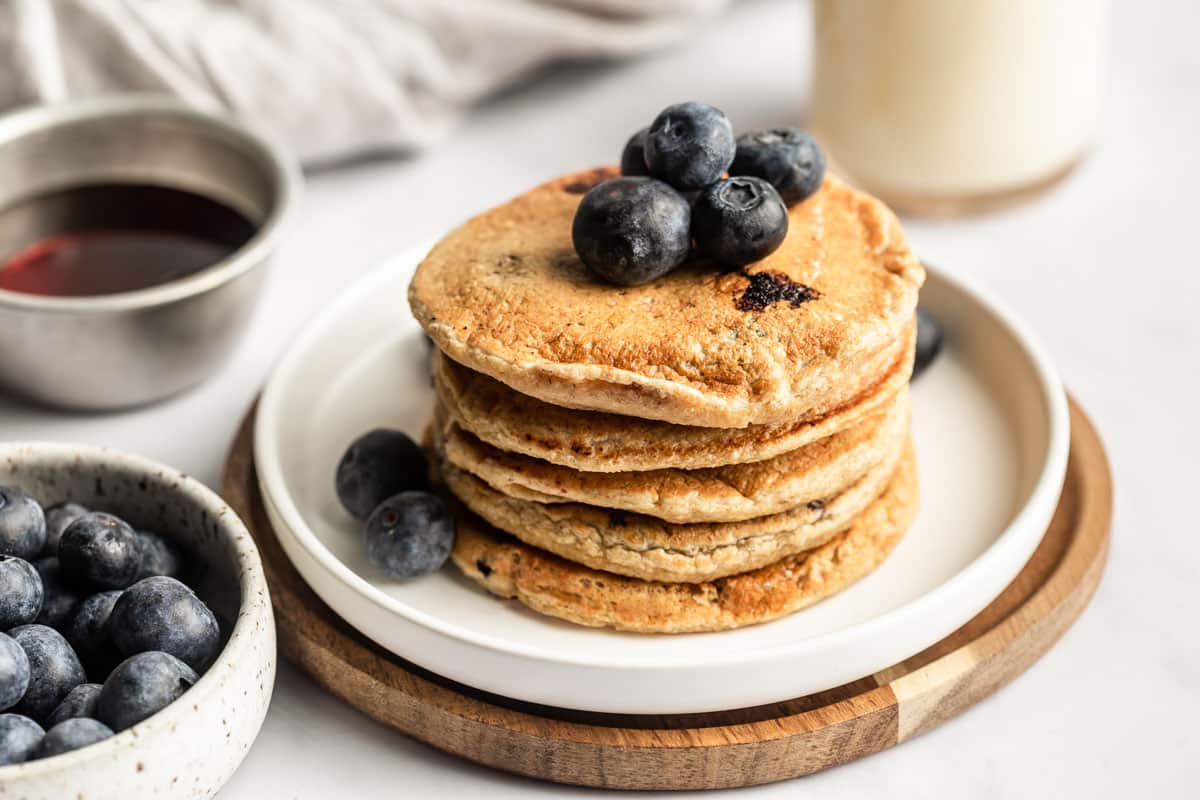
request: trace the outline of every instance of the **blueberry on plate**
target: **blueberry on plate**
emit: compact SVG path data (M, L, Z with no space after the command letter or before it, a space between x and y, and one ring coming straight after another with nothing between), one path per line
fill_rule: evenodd
M706 189L693 206L692 233L699 251L705 256L728 266L739 267L766 257L782 244L788 231L788 215L786 206L773 186L765 180L749 176L739 176L723 180Z
M48 729L34 753L34 758L47 758L87 746L112 736L114 732L107 726L97 720L88 718L72 718L61 722Z
M622 177L603 182L586 193L577 209L572 228L574 248L582 261L592 272L614 283L629 286L644 284L669 272L684 262L689 254L691 211L687 199L663 182L643 177Z
M44 592L41 578L32 564L24 559L0 554L0 631L35 621L42 605Z
M933 315L918 306L917 313L917 327L913 376L915 378L925 371L939 354L944 340L944 331L942 325Z
M47 557L36 560L33 564L41 580L43 588L43 598L40 610L34 622L58 629L62 627L81 598L63 579L60 563L57 557Z
M207 666L216 655L220 637L219 625L212 611L188 586L173 578L160 576L143 579L125 590L113 605L107 626L109 635L121 653L128 656L147 651L161 651L180 659L198 672Z
M44 734L44 729L33 720L20 714L6 713L0 715L0 766L22 763L32 758Z
M0 711L4 711L16 705L26 693L31 678L29 658L21 646L14 638L0 632Z
M158 576L177 577L181 569L182 556L178 548L163 536L150 531L136 531L139 566L136 580Z
M122 594L122 590L110 590L91 595L77 604L63 626L61 631L76 653L91 679L102 678L124 658L112 640L107 627L114 604Z
M454 524L446 503L438 496L423 492L405 492L390 498L380 505L368 520L366 528L367 559L390 577L410 578L428 574L440 568L448 558L454 541Z
M746 134L738 137L736 154L729 173L735 176L746 175L761 178L772 184L786 203L797 203L814 194L820 187L824 177L826 165L824 153L811 136L799 128L778 128Z
M645 176L649 174L645 159L645 142L649 128L647 127L635 132L626 143L623 149L620 162L620 173L625 176Z
M15 487L0 486L0 555L8 555L30 560L38 557L42 552L46 539L46 520L41 506L29 495Z
M63 532L71 523L89 512L87 508L79 504L71 502L66 502L47 507L45 513L47 535L42 555L49 556L56 556L60 539Z
M8 633L24 650L29 660L30 672L29 685L23 697L14 708L15 712L39 721L45 719L62 701L71 690L86 681L85 672L77 656L63 636L53 629L43 625L31 624L15 627Z
M670 106L662 111L651 124L645 140L645 161L650 175L664 181L679 190L701 189L717 181L733 162L737 149L731 122L722 111L706 104L695 102L686 102Z
M84 683L72 689L63 700L46 719L46 727L51 727L68 719L84 717L94 718L98 699L102 686L97 683Z
M143 652L126 659L109 675L102 687L96 706L96 718L115 731L122 731L148 718L178 698L198 681L198 676L189 666L172 655L162 652Z
M77 519L68 526L61 536L58 554L61 570L65 579L77 586L85 586L103 589L123 589L135 581L140 565L140 554L136 533L125 521L113 515L102 512L92 512Z
M336 491L341 503L353 516L365 520L378 505L389 497L402 491L423 490L428 487L428 468L424 450L407 435L399 431L387 429L375 429L361 436L350 445L338 464L336 474Z

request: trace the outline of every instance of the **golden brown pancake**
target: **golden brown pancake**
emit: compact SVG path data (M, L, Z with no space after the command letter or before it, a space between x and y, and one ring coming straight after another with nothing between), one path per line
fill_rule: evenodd
M890 406L880 409L849 428L789 452L761 461L695 470L667 469L620 473L583 472L490 446L443 418L437 429L438 446L449 463L476 476L498 491L513 498L543 503L575 502L647 515L674 523L739 521L774 514L840 493L882 462L893 462L907 440L910 414L908 392L904 389Z
M700 582L755 569L815 546L844 530L883 490L895 472L901 453L867 473L859 482L836 495L779 513L737 522L675 524L644 515L626 513L578 503L544 504L507 497L468 473L434 459L442 479L459 501L488 523L526 543L593 568L637 578L675 582Z
M433 363L437 393L449 416L460 427L494 447L582 471L619 472L675 468L696 469L760 461L788 452L844 429L891 402L908 382L912 368L915 334L911 325L905 333L908 339L899 359L881 379L847 405L813 419L729 429L677 425L622 415L562 408L516 392L502 383L435 353Z
M876 200L830 177L816 194L791 208L789 234L781 247L766 258L734 273L696 259L663 277L639 287L618 287L598 279L579 261L571 242L571 223L580 198L589 187L617 174L611 167L564 176L540 186L470 220L438 243L419 266L408 290L415 317L446 355L527 395L564 407L609 412L685 425L732 428L813 419L842 408L877 384L906 349L903 332L911 322L925 271L910 251L895 216Z
M535 611L582 625L648 633L678 633L725 630L766 622L798 610L838 592L876 568L894 548L913 521L919 503L915 463L910 450L902 460L885 492L865 509L846 530L820 546L758 569L705 583L668 583L635 579L595 570L532 547L504 534L473 515L461 514L452 559L462 573L497 596L515 599Z

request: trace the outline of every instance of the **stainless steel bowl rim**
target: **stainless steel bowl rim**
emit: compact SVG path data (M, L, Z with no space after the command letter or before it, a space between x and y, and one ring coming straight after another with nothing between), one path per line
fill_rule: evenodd
M50 312L103 314L154 307L206 292L243 274L262 262L276 246L280 232L295 206L300 190L299 169L293 158L261 132L242 122L233 122L220 116L193 108L170 96L143 94L124 94L99 98L32 107L0 116L0 146L35 131L99 118L153 114L173 117L221 133L256 154L269 171L276 197L270 210L248 242L223 259L195 273L173 281L133 291L84 297L64 297L30 294L0 289L0 307Z

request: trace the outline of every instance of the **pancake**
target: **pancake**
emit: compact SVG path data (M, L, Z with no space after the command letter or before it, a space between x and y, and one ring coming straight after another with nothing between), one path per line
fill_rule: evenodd
M491 525L528 544L593 568L641 579L674 582L700 582L755 569L823 543L846 528L882 492L896 470L897 456L868 473L855 485L836 495L783 512L740 522L675 524L644 515L626 513L578 503L544 504L511 498L489 487L486 483L446 463L437 464L444 482L463 505Z
M904 390L892 405L879 410L852 427L765 461L696 470L669 469L623 473L582 472L492 447L450 423L437 429L447 462L488 483L494 489L513 498L542 503L577 502L652 516L673 523L740 521L777 513L837 494L857 482L866 472L886 461L893 461L907 440L910 412L908 393Z
M877 383L842 407L812 419L731 429L676 425L609 413L565 409L519 393L502 383L435 353L433 366L437 392L449 416L461 428L494 447L581 471L620 472L673 468L696 469L759 461L796 449L856 424L861 419L892 402L907 383L912 371L915 332L911 325L905 333L908 339L900 357Z
M620 287L601 281L582 264L571 243L571 222L583 192L618 172L604 167L555 179L472 219L442 239L420 264L408 289L413 314L440 349L456 361L538 399L569 408L602 411L693 426L731 428L813 419L845 407L881 380L905 348L903 332L911 322L925 272L908 247L896 217L878 201L830 177L812 197L790 208L790 233L777 251L743 270L729 273L697 258L659 279L638 287Z
M766 622L807 607L843 589L876 568L894 548L915 518L918 502L916 467L910 451L902 460L885 492L859 515L850 527L820 546L760 568L709 582L684 584L638 580L598 571L566 560L506 536L477 517L461 514L451 558L463 574L497 596L516 599L534 611L582 625L645 633L679 633L725 630Z

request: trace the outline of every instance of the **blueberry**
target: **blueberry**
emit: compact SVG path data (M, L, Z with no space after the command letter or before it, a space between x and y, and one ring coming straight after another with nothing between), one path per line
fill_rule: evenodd
M73 718L61 722L47 730L35 752L34 758L47 758L84 747L110 737L115 734L109 727L94 719L86 718Z
M735 156L736 146L732 125L723 112L711 106L696 102L686 102L668 107L657 116L651 125L645 139L645 161L651 176L667 182L679 190L701 189L717 181L730 166Z
M645 142L649 128L643 128L632 135L623 148L620 163L620 173L625 176L645 176L649 174L645 159Z
M56 556L60 539L63 532L70 524L83 515L89 513L89 509L77 503L65 502L45 508L45 514L47 533L46 541L43 550L43 556Z
M425 489L428 485L428 470L424 450L403 432L386 429L375 429L361 436L352 443L340 460L336 474L336 492L342 504L353 516L365 520L382 501L399 492Z
M63 579L58 557L46 557L33 562L41 580L43 588L43 600L35 622L58 629L65 624L75 606L82 598Z
M587 192L577 209L572 229L574 247L581 260L596 274L616 284L631 286L645 283L660 277L683 263L689 253L691 212L687 199L663 182L643 177L623 177L603 182Z
M136 533L124 520L104 512L92 512L72 522L63 533L60 541L58 556L64 578L77 586L87 586L102 589L121 589L130 585L137 576L140 564L140 556Z
M378 507L368 520L366 528L367 554L370 562L392 578L411 578L427 574L439 569L449 556L454 541L454 524L445 501L435 495L423 492L404 492L388 499Z
M736 156L729 170L732 176L751 176L763 179L772 184L787 204L797 203L814 194L820 187L824 177L826 164L824 153L810 135L797 128L778 128L738 136Z
M14 638L0 632L0 711L6 710L17 704L27 691L31 677L29 658L21 646Z
M43 720L57 707L71 690L86 681L85 672L77 656L65 639L56 631L44 625L32 624L14 627L8 634L18 642L28 657L30 668L30 680L28 688L20 702L14 707L15 711L36 720Z
M944 338L944 331L940 322L932 315L921 308L917 308L917 327L913 373L914 378L923 373L930 365L940 352Z
M80 659L92 680L104 677L124 658L110 637L107 626L114 604L122 594L122 590L112 590L91 595L78 603L63 626L61 631Z
M41 608L43 599L43 587L41 578L32 564L24 559L4 555L0 555L0 630L34 622Z
M157 576L177 577L181 569L182 557L178 548L163 536L149 531L136 531L139 565L136 580Z
M189 666L173 656L163 652L143 652L126 659L109 675L102 688L96 705L96 718L115 731L122 731L148 718L178 698L198 681L198 676Z
M72 689L64 699L46 719L46 725L51 727L68 719L84 717L94 718L101 685L97 683L84 683Z
M128 656L147 651L163 651L180 659L196 670L203 670L217 653L220 635L218 623L211 610L183 583L171 577L151 577L138 582L124 591L113 606L108 625L109 634L122 654Z
M44 734L43 728L33 720L18 714L6 713L0 715L0 766L21 763L32 758Z
M30 560L38 557L41 553L46 540L46 521L42 508L31 496L14 487L0 486L0 555L8 555Z
M785 239L788 228L787 208L773 186L760 178L741 176L721 181L708 188L697 200L693 208L692 234L701 253L722 264L737 267L762 259L777 249Z

